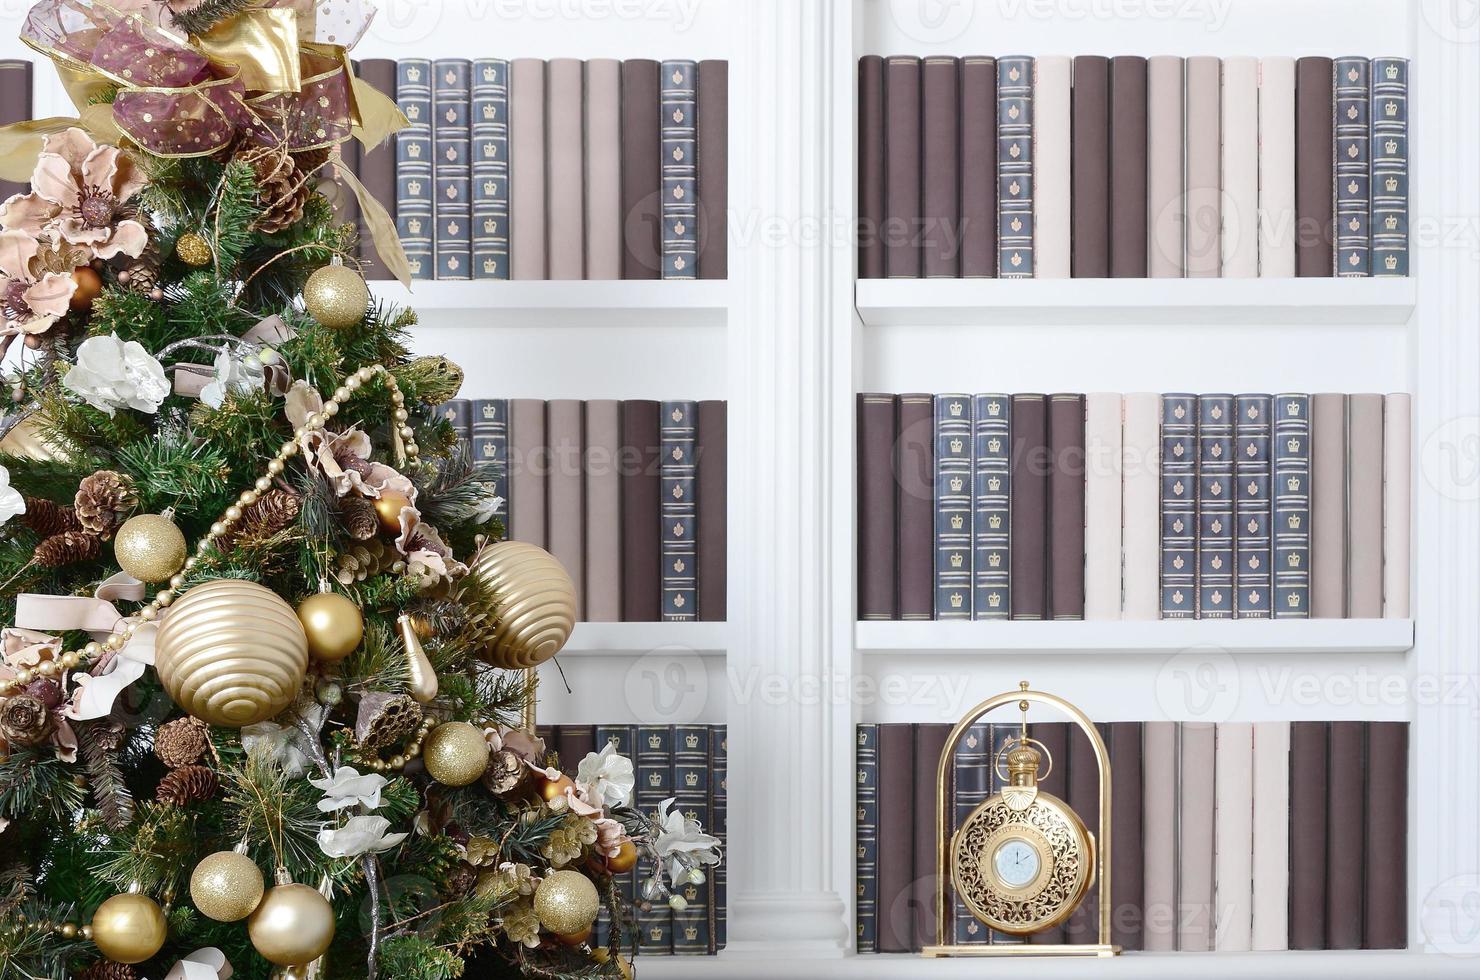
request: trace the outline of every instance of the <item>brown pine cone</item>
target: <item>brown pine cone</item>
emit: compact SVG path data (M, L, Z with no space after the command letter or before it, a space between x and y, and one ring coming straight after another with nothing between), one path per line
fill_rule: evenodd
M280 532L296 521L301 509L302 499L298 494L279 488L272 488L261 495L256 503L244 508L242 517L220 541L222 549L228 549L243 541L265 540Z
M44 538L66 531L80 531L82 527L72 507L42 498L26 496L26 511L23 518L23 524Z
M369 499L353 494L340 498L339 508L340 516L351 538L361 541L371 540L378 534L380 525L378 515L372 502Z
M101 543L98 537L86 531L66 531L48 538L37 546L34 556L38 564L49 567L56 567L96 559L101 552Z
M128 730L123 723L110 719L105 718L86 726L86 737L100 748L103 752L117 752L127 743L129 735Z
M110 470L100 470L83 479L77 491L74 503L76 517L84 529L91 531L103 539L110 537L113 531L138 503L130 477Z
M80 976L78 980L139 980L139 975L132 966L105 960L99 960L86 969Z
M192 765L201 759L209 747L208 736L209 726L199 719L187 716L167 723L159 728L155 738L154 753L167 766L174 769Z
M254 224L255 229L267 234L273 234L290 226L302 218L305 206L313 194L317 176L314 172L328 158L317 151L293 155L280 146L250 146L237 153L234 158L253 167L258 179L258 199L263 209Z
M12 695L0 702L0 739L14 745L37 745L51 734L53 726L52 714L42 700L29 694Z
M207 767L198 765L189 765L173 769L162 778L157 788L156 797L159 802L183 806L209 799L214 796L218 788L218 781L215 773Z
M130 260L119 273L119 282L135 293L147 294L158 284L161 258L155 237L151 234L144 250L138 257Z

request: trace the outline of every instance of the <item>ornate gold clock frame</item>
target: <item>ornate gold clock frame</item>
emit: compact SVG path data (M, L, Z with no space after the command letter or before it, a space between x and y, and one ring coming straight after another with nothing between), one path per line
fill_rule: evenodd
M937 944L921 950L924 957L1055 956L1116 956L1122 951L1112 943L1111 924L1111 884L1112 825L1111 820L1112 776L1107 748L1095 725L1074 705L1054 695L1031 689L1027 681L1022 681L1019 690L1004 692L981 703L964 717L951 732L941 756L937 777L937 880L935 901ZM946 935L949 903L948 889L955 880L952 815L947 795L956 747L972 725L997 708L1014 703L1025 715L1031 702L1053 707L1069 717L1085 734L1093 748L1099 776L1099 833L1097 845L1091 848L1095 874L1093 884L1098 898L1098 942L1086 944L1024 944L962 945L948 944Z

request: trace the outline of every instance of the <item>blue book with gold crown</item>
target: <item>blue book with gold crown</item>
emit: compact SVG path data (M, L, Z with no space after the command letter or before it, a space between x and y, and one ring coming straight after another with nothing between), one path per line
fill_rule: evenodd
M711 897L711 951L716 952L725 948L727 941L727 886L729 857L727 824L728 732L726 725L716 725L711 734L710 814L712 824L711 834L720 840L723 851L722 861L709 870L713 887Z
M973 404L971 396L963 394L942 394L935 397L935 443L936 447L934 536L935 540L935 616L937 620L972 619L973 568L973 474L972 470Z
M1401 58L1374 58L1370 64L1371 213L1370 222L1372 238L1371 266L1372 276L1399 277L1409 275L1409 227L1408 60Z
M669 726L639 726L637 730L635 764L635 804L637 809L650 816L656 813L663 801L673 796L673 729ZM646 910L639 905L637 915L639 953L669 955L672 951L672 938L673 915L667 902L660 900L650 904ZM637 885L663 870L655 866L651 858L642 856L637 865Z
M1370 94L1367 58L1343 57L1334 60L1333 69L1335 80L1335 227L1336 275L1342 277L1364 277L1370 275L1370 175L1369 162L1370 136L1369 113Z
M509 520L509 482L508 475L509 399L479 399L472 403L471 442L472 455L476 463L495 465L497 469L494 485L496 494L504 500L494 513L507 527Z
M956 748L952 762L952 791L954 818L953 827L959 827L992 793L992 725L979 721L969 728ZM958 945L977 945L989 943L990 936L988 928L975 918L963 899L952 889L951 926L947 931Z
M1310 490L1311 468L1310 441L1310 398L1308 394L1284 393L1273 397L1273 489L1274 618L1309 618L1310 580Z
M409 124L396 135L396 215L397 229L413 279L432 279L435 271L434 258L432 103L432 62L427 59L402 59L397 64L396 101Z
M693 401L666 401L661 404L660 427L660 511L662 526L660 542L661 568L661 616L663 621L684 621L697 619L697 529L695 449L696 445L697 403Z
M509 279L509 246L508 61L501 59L476 59L472 64L471 178L472 196L472 276L479 279Z
M661 127L660 132L661 207L662 231L662 279L697 279L697 112L696 85L697 63L689 60L663 61L660 68Z
M1271 396L1265 394L1241 394L1236 397L1235 450L1236 524L1235 617L1243 619L1268 619L1272 609L1272 554Z
M1032 278L1034 274L1033 139L1033 100L1035 59L1024 56L1006 56L997 60L998 246L998 275L1002 278Z
M859 724L856 728L856 844L855 867L856 893L855 910L856 932L856 953L873 953L877 951L878 882L878 831L879 809L878 786L878 726L874 724ZM896 842L897 847L907 842Z
M708 725L675 725L673 731L673 777L675 808L709 832L711 824L710 803L710 742L712 734ZM703 883L687 882L673 889L683 900L683 907L673 911L673 954L678 955L706 955L711 951L710 912L712 882L709 876L710 868L705 868Z
M471 66L467 58L438 59L434 64L433 101L433 159L436 279L471 279L471 131L470 126Z
M974 400L974 433L973 572L974 580L973 619L1010 619L1010 499L1011 465L1010 396L1003 394L978 394Z
M1197 555L1198 559L1197 616L1203 619L1226 619L1234 617L1234 517L1235 505L1233 481L1235 448L1234 429L1234 400L1231 394L1207 394L1199 396L1198 402Z
M1193 394L1163 394L1162 399L1161 452L1161 614L1164 619L1196 618L1197 557L1197 396Z

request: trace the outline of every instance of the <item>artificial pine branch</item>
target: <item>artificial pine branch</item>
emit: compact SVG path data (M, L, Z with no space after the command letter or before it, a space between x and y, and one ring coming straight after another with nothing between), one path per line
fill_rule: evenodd
M135 813L134 799L127 785L115 750L111 748L107 739L92 737L95 724L86 724L79 732L79 750L88 773L89 786L102 818L112 831L121 832L126 830Z

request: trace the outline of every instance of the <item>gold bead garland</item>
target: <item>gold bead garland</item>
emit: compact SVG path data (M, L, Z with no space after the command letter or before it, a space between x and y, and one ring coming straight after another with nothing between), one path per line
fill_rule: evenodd
M0 696L22 688L38 677L52 677L64 670L75 670L86 666L105 653L113 653L123 648L142 624L157 620L162 610L170 605L184 586L187 576L220 538L241 518L244 509L257 501L260 495L272 486L272 479L284 472L287 461L299 452L299 439L304 435L323 429L344 403L376 376L382 376L390 390L396 427L392 429L393 445L401 462L415 464L420 451L404 409L405 399L391 372L381 363L361 368L346 378L325 403L322 411L310 415L267 465L265 475L256 481L253 488L243 491L210 528L181 568L144 608L120 621L119 630L101 641L92 641L79 650L66 651L33 669L20 669L10 681L0 681Z
M373 753L365 752L350 752L346 755L350 760L365 766L378 773L390 771L400 771L407 763L421 755L427 735L440 723L437 719L428 717L423 720L414 738L404 751L396 754L387 760Z

